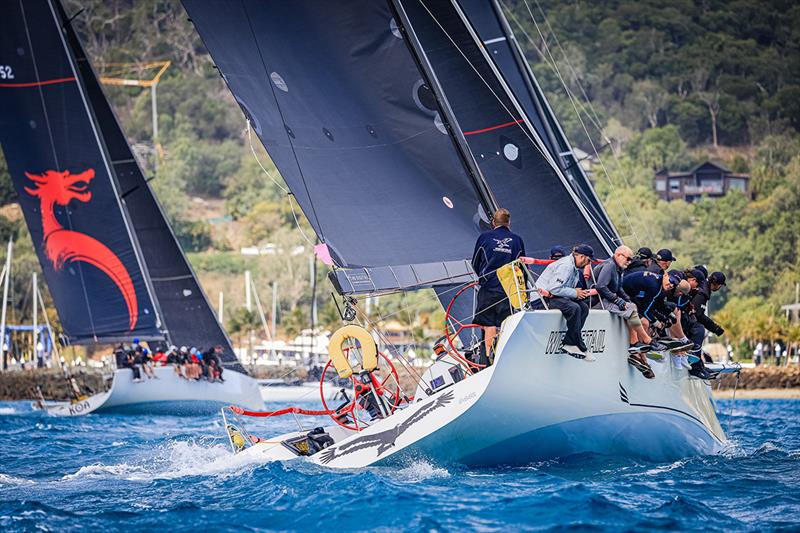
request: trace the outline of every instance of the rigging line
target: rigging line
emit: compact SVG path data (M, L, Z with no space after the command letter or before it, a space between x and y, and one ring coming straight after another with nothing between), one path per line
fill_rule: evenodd
M589 223L589 225L594 231L601 242L603 239L599 238L604 231L600 229L602 226L590 212L590 210L578 196L561 171L558 165L546 150L545 150L535 141L527 127L524 127L522 123L528 124L524 119L524 112L518 111L523 118L517 125L530 142L551 166L557 178L561 180L563 185L573 199L573 200ZM427 6L423 0L418 1L466 62L472 69L499 103L512 119L516 120L516 116L511 111L469 59L452 37L444 28ZM611 241L614 242L614 236L611 236ZM513 99L513 94L508 91Z
M287 199L292 213L295 224L300 233L306 242L312 247L312 252L315 244L305 233L301 226L292 201L293 193L281 185L264 166L261 162L254 148L252 137L250 120L246 118L247 128L247 134L251 152L257 163L260 168L275 185L287 195Z
M578 109L573 95L567 89L567 95L585 134L595 154L599 161L605 177L611 187L618 204L622 210L626 220L636 241L638 246L642 246L642 242L637 233L632 220L623 204L619 198L616 187L611 179L604 162L600 155L584 121ZM542 40L544 49L550 57L556 74L563 87L567 88L565 81L558 67L547 43L543 33L532 12L528 0L524 0L526 6L539 35ZM649 239L653 241L653 236L650 232L649 226L645 225ZM527 32L525 36L531 39Z
M308 187L294 144L287 132L287 140L291 148L295 163L299 172L311 210L316 221L317 230L322 241L325 242L324 233L311 196ZM241 5L247 16L249 28L260 57L264 73L268 77L268 69L254 30L251 18L243 1ZM269 86L283 125L286 127L286 121L273 84L270 78ZM297 218L293 211L293 215Z

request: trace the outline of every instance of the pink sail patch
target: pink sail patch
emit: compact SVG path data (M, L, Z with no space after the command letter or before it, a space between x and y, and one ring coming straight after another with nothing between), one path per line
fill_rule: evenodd
M325 243L321 243L314 246L314 252L317 258L325 264L329 266L333 266L333 261L328 248Z

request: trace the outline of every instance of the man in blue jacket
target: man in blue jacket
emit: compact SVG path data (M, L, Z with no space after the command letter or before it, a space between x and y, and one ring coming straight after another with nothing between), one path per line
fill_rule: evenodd
M497 269L525 255L524 243L521 237L510 230L510 214L507 209L499 208L493 215L492 223L493 229L480 235L476 243L471 265L479 280L479 288L474 323L483 326L487 357L491 353L491 349L497 333L497 329L511 313L507 296L496 274Z
M571 356L589 362L595 361L596 357L589 351L582 338L582 330L589 313L587 300L591 292L578 286L583 270L591 261L595 253L590 245L581 244L573 248L572 253L548 265L536 282L537 286L550 309L559 309L562 313L566 322L567 330L563 340L562 349ZM534 308L542 308L541 300L536 300L533 304Z

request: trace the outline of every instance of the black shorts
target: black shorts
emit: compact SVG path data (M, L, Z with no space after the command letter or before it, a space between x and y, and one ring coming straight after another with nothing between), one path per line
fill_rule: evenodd
M511 311L507 296L504 292L479 290L477 295L476 312L474 319L474 323L482 326L495 327L499 327L502 323L511 313Z

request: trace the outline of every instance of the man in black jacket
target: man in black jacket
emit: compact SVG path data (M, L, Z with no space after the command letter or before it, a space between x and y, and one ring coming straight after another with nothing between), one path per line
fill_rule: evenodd
M724 329L706 314L708 302L713 292L717 291L724 285L726 285L726 276L721 272L712 272L707 279L700 284L691 302L691 306L688 313L685 313L684 326L685 333L694 344L693 355L700 357L702 344L707 330L718 336L724 335Z
M647 270L653 261L653 254L650 248L645 247L641 247L633 258L631 262L624 272L624 275Z

